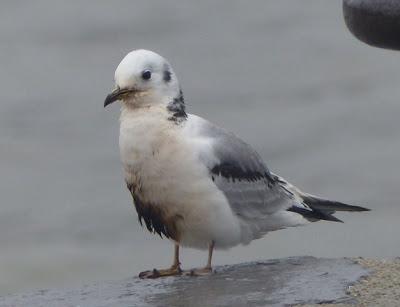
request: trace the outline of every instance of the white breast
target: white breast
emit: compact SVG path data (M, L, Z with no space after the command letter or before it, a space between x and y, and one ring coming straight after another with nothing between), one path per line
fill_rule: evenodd
M169 114L165 109L154 107L147 109L131 111L123 111L121 115L120 138L120 152L125 171L126 180L140 186L143 200L167 210L171 216L178 214L183 216L183 222L179 225L182 236L181 244L199 248L206 248L211 240L216 241L216 247L228 247L238 244L240 240L240 228L238 220L232 213L225 197L222 192L218 190L209 177L207 168L201 163L191 140L187 138L180 126L169 120Z
M165 138L165 132L170 129L170 124L165 119L166 115L157 110L149 109L138 109L134 111L128 110L122 110L120 121L120 135L119 140L121 160L125 166L134 169L140 168L142 164L152 157L162 145Z

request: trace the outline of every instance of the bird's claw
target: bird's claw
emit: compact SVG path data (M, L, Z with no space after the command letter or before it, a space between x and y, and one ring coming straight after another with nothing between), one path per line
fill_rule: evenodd
M144 279L148 279L156 278L160 277L160 274L158 270L157 269L153 269L153 270L144 271L139 273L139 278Z
M178 266L176 267L172 267L168 269L157 270L157 269L150 270L139 273L139 278L144 279L153 279L161 277L174 276L181 275L182 273L182 271L180 267Z

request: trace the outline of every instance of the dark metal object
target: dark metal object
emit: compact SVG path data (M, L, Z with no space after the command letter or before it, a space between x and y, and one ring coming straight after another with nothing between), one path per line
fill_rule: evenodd
M400 50L400 0L343 0L343 12L345 21L348 28L358 39L370 45L382 48Z

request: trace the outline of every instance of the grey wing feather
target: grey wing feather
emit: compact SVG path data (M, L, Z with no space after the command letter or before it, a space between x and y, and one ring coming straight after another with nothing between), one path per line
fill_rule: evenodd
M326 200L303 192L282 178L270 172L255 150L233 134L198 117L191 115L188 121L193 123L194 136L206 141L206 146L199 146L199 158L207 167L211 177L215 184L224 194L233 212L239 217L246 222L255 236L271 230L294 226L302 225L306 220L311 222L321 220L342 222L332 215L335 211L367 211L367 208L349 205L335 201ZM290 213L305 219L294 218ZM274 214L272 220L267 218ZM276 213L281 216L274 215Z
M261 219L280 210L286 210L292 206L295 202L292 195L280 186L276 176L271 173L261 159L255 150L236 136L229 132L202 119L201 128L198 132L201 136L212 139L212 147L200 152L200 158L207 166L210 172L210 175L218 188L224 193L234 213L244 219L249 220Z

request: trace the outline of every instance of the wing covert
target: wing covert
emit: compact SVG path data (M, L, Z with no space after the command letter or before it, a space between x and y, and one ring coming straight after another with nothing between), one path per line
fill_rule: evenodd
M189 127L196 134L191 136L199 139L201 144L197 147L199 154L200 160L206 165L213 180L217 187L223 192L235 214L244 219L259 219L280 210L285 210L292 206L293 202L291 195L281 188L277 177L270 172L255 150L249 145L233 134L197 116L190 115L189 121L192 120Z

